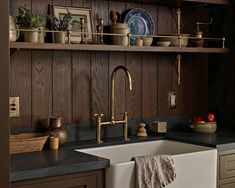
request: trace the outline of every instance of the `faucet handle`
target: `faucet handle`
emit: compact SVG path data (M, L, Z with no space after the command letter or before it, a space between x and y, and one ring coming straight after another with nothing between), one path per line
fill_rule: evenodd
M122 116L127 116L128 112L124 112L120 114L124 115Z
M98 114L94 114L95 117L97 117L101 118L105 115L102 113Z

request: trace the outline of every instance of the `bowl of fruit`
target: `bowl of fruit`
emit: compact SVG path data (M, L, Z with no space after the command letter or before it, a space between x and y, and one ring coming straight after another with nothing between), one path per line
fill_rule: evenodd
M203 133L215 133L217 129L217 125L215 120L215 116L212 112L208 113L206 117L200 116L196 116L193 118L193 122L190 126L193 130L194 132Z

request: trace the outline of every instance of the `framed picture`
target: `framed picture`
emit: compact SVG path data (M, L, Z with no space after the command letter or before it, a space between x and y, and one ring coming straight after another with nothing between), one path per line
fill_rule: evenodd
M93 41L92 33L92 28L91 13L91 9L87 8L74 7L70 6L51 5L52 16L53 14L58 20L62 19L64 15L65 15L69 12L66 11L69 11L72 17L72 20L69 28L72 32L70 37L71 43L80 43L81 41L81 34L79 33L73 33L76 32L81 32L81 18L85 19L84 20L84 25L83 23L84 29L83 31L87 32L89 34L84 34L85 41L88 43L92 43Z

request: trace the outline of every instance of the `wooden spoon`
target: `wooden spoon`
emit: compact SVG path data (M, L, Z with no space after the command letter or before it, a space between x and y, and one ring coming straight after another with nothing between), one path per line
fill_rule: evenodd
M121 14L118 12L116 12L117 18L117 23L121 23Z
M112 22L113 23L117 23L117 19L118 19L116 12L113 11L113 9L110 13L110 18Z

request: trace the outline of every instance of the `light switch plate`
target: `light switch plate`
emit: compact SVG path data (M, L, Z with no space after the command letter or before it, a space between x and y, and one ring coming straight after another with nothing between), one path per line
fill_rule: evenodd
M169 96L168 97L169 99L169 103L170 109L175 109L176 107L176 92L171 91L170 93L169 91Z
M9 100L9 113L10 117L20 117L19 104L19 96L17 97L10 97Z

